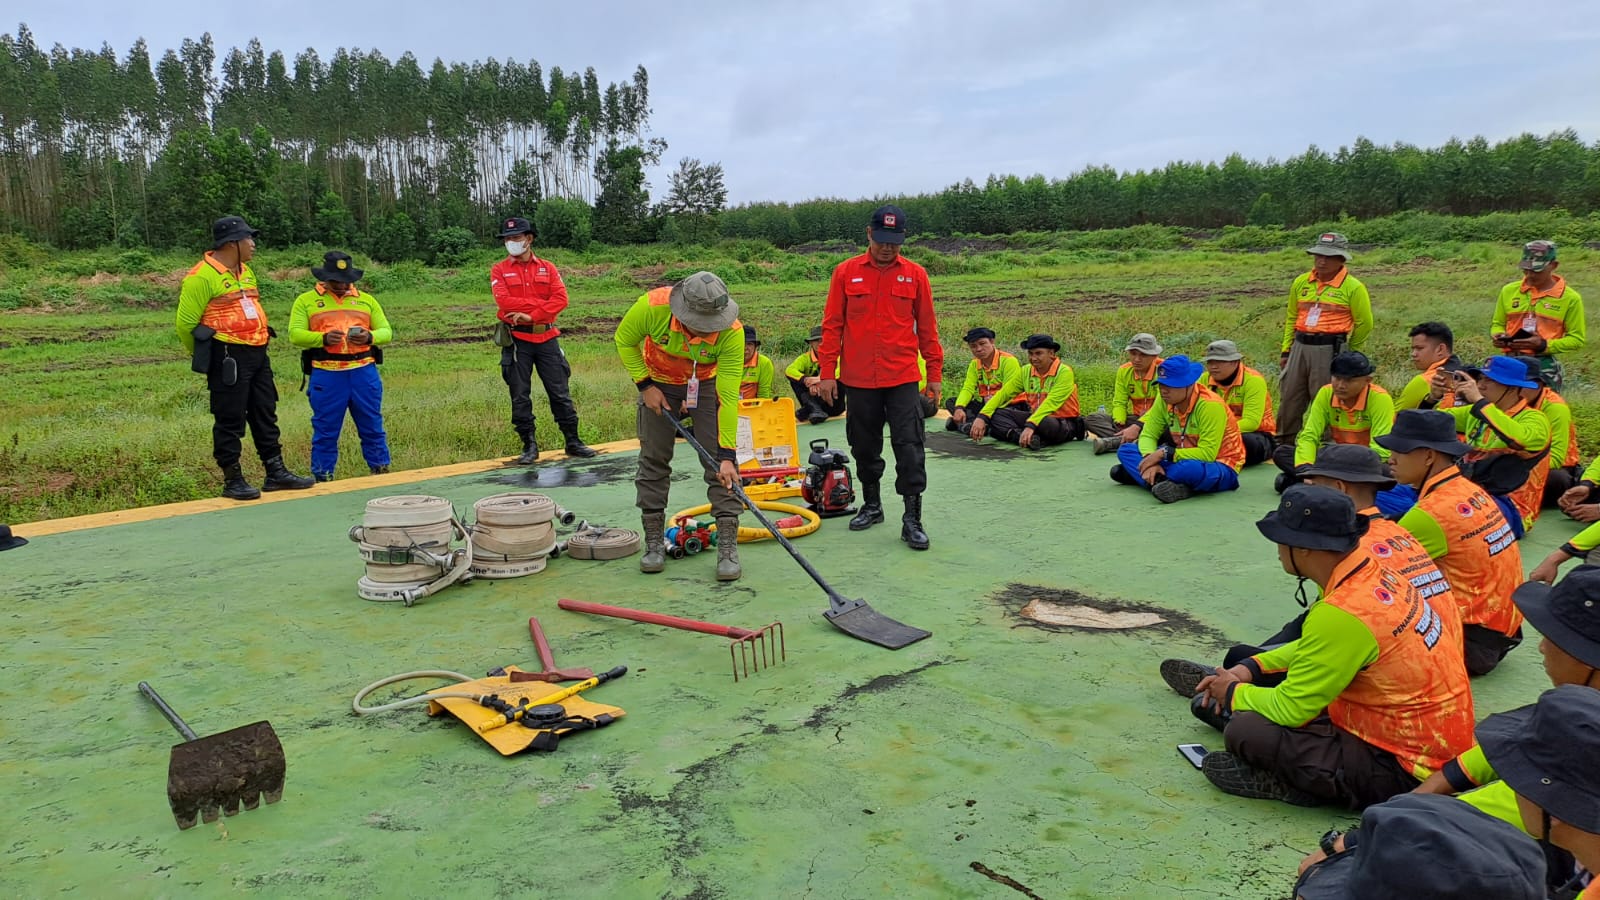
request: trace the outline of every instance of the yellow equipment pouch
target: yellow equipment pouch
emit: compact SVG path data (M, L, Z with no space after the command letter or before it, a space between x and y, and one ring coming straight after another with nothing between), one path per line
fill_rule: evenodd
M502 714L466 698L447 697L431 700L428 705L429 716L449 712L506 757L527 750L553 750L559 738L574 731L602 727L625 715L621 708L593 702L578 694L559 701L568 719L548 727L530 727L519 721L485 731L480 727L504 719ZM532 704L561 690L561 686L542 682L511 682L509 672L522 671L514 666L504 666L505 675L491 676L469 682L449 685L427 693L439 691L494 694L514 706L525 699Z

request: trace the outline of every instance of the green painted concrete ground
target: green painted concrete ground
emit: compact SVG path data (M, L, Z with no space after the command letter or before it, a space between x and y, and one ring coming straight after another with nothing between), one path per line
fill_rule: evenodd
M176 896L934 897L1021 897L973 868L975 862L1045 897L1287 897L1298 858L1345 815L1222 796L1174 752L1179 741L1221 744L1156 677L1156 662L1172 654L1215 660L1228 639L1260 639L1296 613L1290 580L1251 523L1273 504L1270 470L1250 470L1239 493L1167 506L1105 478L1111 461L1078 445L1034 455L971 446L944 432L930 436L929 553L908 552L894 523L853 534L837 519L797 543L837 585L935 636L896 653L848 638L822 620L823 596L774 543L744 547L745 580L717 586L711 553L670 563L664 576L640 576L634 560L599 563L560 559L536 577L454 588L413 608L363 602L353 591L362 566L346 534L375 490L45 537L0 557L4 647L0 892L7 895ZM502 758L457 723L413 710L360 719L349 712L353 692L385 674L432 667L478 674L506 662L538 667L525 623L539 615L563 665L630 666L629 676L588 695L628 710L612 728L571 738L554 754ZM268 718L289 756L284 802L179 833L163 795L168 751L176 736L134 688L149 679L202 735ZM637 606L751 627L781 619L788 634L788 663L735 685L722 639L558 611L559 596ZM1024 599L1062 590L1181 612L1177 625L1111 634L1040 630L1014 616ZM540 489L588 519L635 527L629 455L539 473ZM1532 700L1545 684L1533 638L1476 688L1480 716ZM467 508L479 497L535 481L513 470L415 484ZM1523 549L1529 567L1577 527L1556 516L1543 520ZM704 499L687 447L680 449L675 497L686 507ZM802 431L844 443L841 424Z

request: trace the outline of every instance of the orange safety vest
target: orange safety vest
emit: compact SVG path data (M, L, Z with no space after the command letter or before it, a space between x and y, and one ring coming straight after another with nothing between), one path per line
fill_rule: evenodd
M1062 361L1058 358L1052 362L1050 369L1041 375L1030 364L1025 367L1023 389L1013 398L1013 403L1026 403L1030 412L1037 411L1048 396ZM1068 418L1080 416L1077 390L1075 385L1071 395L1050 416L1058 418Z
M1242 467L1246 457L1246 453L1237 421L1232 412L1214 392L1197 382L1187 410L1169 409L1177 421L1169 422L1168 429L1174 440L1174 447L1182 449L1198 447L1198 436L1188 433L1188 421L1202 402L1216 403L1222 406L1226 414L1226 428L1223 440L1217 454L1216 462L1227 466L1237 472Z
M200 274L206 266L216 271L212 282L219 282L223 291L210 299L199 322L215 330L216 338L225 342L256 346L265 346L269 339L267 316L260 302L259 293L253 272L246 266L241 266L242 274L238 279L209 252L188 272L189 276Z
M1233 384L1225 386L1219 385L1213 381L1211 386L1218 395L1229 407L1236 419L1242 417L1244 406L1242 396L1236 403L1234 398L1242 394L1243 383L1246 378L1252 376L1259 378L1263 377L1258 371L1241 363ZM1261 424L1256 433L1270 435L1275 434L1276 426L1270 389L1266 394Z
M1375 562L1364 554L1352 553L1335 568L1332 586L1323 601L1362 620L1377 641L1379 658L1358 672L1342 693L1327 706L1333 724L1370 744L1393 753L1406 770L1416 775L1421 767L1433 772L1474 744L1474 708L1463 656L1462 628L1458 612L1451 603L1427 599L1395 569Z
M1365 412L1371 391L1387 393L1384 389L1372 383L1354 406L1345 406L1336 395L1329 395L1332 411L1329 417L1329 431L1332 442L1340 444L1349 444L1369 446L1371 442L1371 428L1370 417L1355 414Z
M1542 509L1544 489L1549 477L1549 465L1541 461L1533 466L1522 486L1505 495L1522 517L1526 527L1530 527L1538 518ZM1541 457L1548 453L1548 447L1540 453L1530 453L1505 447L1495 448L1474 447L1463 456L1462 462L1471 463L1496 455L1513 454L1526 459ZM1530 406L1525 400L1519 400L1516 406L1505 412L1508 417L1514 418ZM1473 435L1480 435L1490 427L1482 421L1475 424L1472 434L1468 436L1469 444Z
M353 286L343 298L337 297L327 290L324 283L319 282L314 289L317 294L329 298L324 303L335 304L321 308L309 315L307 329L314 332L338 331L347 333L352 325L371 331L371 315L367 310L357 307L344 307L342 302L360 297L359 291ZM323 345L324 355L319 355L315 364L319 369L344 370L358 368L373 363L373 346L353 344L347 338L335 345Z
M659 345L648 334L643 341L643 357L652 379L667 384L686 384L692 375L701 381L716 378L717 362L714 356L706 362L696 363L693 358L679 353L692 352L698 358L705 358L704 348L716 349L717 341L716 335L705 338L692 338L674 316L670 323L670 329L679 340L669 337L667 346ZM647 296L651 307L670 306L671 286L664 286L648 291ZM742 323L736 319L728 328L742 330ZM676 352L668 348L677 343L680 349Z
M1558 275L1549 289L1539 290L1524 282L1518 293L1522 295L1514 299L1507 317L1506 330L1512 333L1522 330L1534 331L1549 343L1565 336L1567 332L1565 319L1549 316L1537 301L1547 297L1560 298L1564 296L1567 286L1563 277ZM1533 355L1531 351L1516 351L1516 355ZM1520 309L1523 299L1528 305L1525 309ZM1517 316L1515 323L1512 316Z
M1319 281L1313 272L1300 290L1297 302L1296 332L1311 334L1348 334L1353 331L1355 322L1350 307L1340 291L1348 275L1347 270L1342 268L1332 280L1325 282ZM1331 296L1328 303L1323 302L1323 292L1329 289L1335 290L1339 303Z
M1523 582L1523 568L1515 535L1494 499L1454 468L1432 476L1420 489L1417 505L1438 523L1446 539L1447 553L1435 561L1451 582L1463 625L1477 625L1510 636L1520 628L1524 617L1512 601L1512 593Z
M978 372L977 397L986 403L1004 386L1003 380L998 377L998 373L1002 360L1006 358L1016 359L1013 353L997 349L991 359L992 365L986 368L979 361Z
M1154 382L1160 366L1164 360L1158 356L1154 360L1147 371L1146 376L1141 378L1138 373L1132 370L1132 362L1122 364L1130 369L1131 385L1129 404L1131 420L1142 416L1152 408L1158 396L1158 392Z
M1424 600L1444 596L1454 602L1450 583L1421 542L1397 522L1384 518L1376 506L1361 510L1358 514L1367 517L1369 524L1368 532L1362 537L1362 546L1375 562L1395 570L1415 588ZM1440 600L1441 605L1448 605L1445 600Z

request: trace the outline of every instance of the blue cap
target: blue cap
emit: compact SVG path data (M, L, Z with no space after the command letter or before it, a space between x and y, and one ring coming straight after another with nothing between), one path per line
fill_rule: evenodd
M1502 385L1521 388L1538 388L1539 384L1529 378L1526 365L1518 359L1507 356L1496 356L1489 359L1480 371L1487 378Z
M1158 368L1156 381L1158 385L1174 388L1185 388L1195 384L1204 370L1204 364L1193 362L1185 355L1175 355L1165 359Z

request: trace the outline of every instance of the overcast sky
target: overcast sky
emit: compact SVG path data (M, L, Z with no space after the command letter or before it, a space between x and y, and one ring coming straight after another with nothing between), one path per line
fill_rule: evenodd
M1497 0L1332 0L1317 4L1239 0L1128 0L1118 3L920 0L887 3L619 0L570 3L262 0L228 3L21 0L9 16L30 26L38 43L96 48L106 40L121 54L142 35L156 55L208 30L222 54L253 36L289 57L311 45L327 60L338 46L376 48L392 59L409 50L422 60L536 59L545 67L596 68L602 83L626 79L641 62L649 70L654 133L668 140L667 166L686 155L723 163L732 202L933 191L968 177L981 182L990 172L1065 177L1089 164L1128 170L1157 167L1173 159L1220 160L1234 150L1256 159L1294 155L1314 143L1330 151L1362 134L1379 143L1439 144L1453 135L1500 138L1572 127L1588 142L1600 139L1600 27L1592 2L1548 0L1529 6ZM655 196L665 193L665 173L651 177Z

